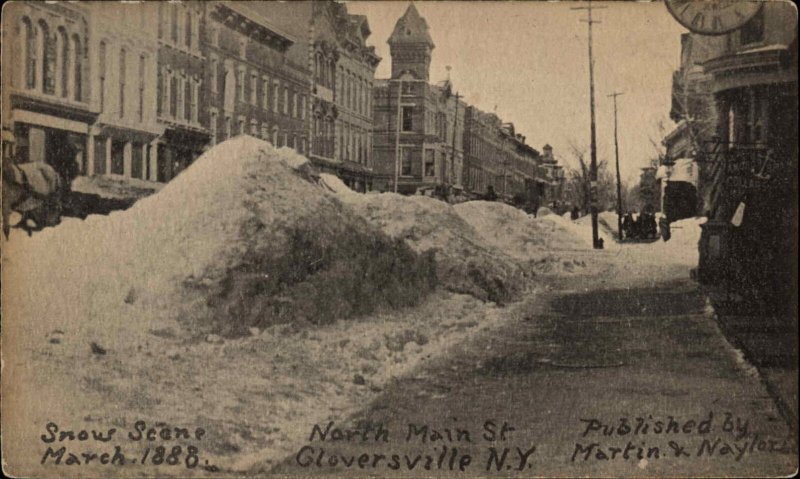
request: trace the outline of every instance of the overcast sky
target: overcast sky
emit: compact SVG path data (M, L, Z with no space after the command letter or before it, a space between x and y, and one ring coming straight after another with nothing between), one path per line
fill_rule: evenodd
M569 143L573 142L588 149L590 132L587 24L578 21L586 16L586 11L572 11L570 7L585 6L584 2L440 2L418 1L414 4L428 23L434 43L431 71L431 82L446 79L446 65L452 66L451 77L456 88L468 102L486 111L496 111L503 120L513 122L517 130L527 137L527 142L539 150L546 143L551 143L557 157L569 164ZM661 139L656 125L661 119L669 130L673 124L668 120L672 74L680 61L680 33L686 31L670 15L663 3L594 2L593 17L603 23L594 24L594 45L598 156L613 161L613 103L607 95L616 90L625 93L618 98L620 158L623 181L638 179L640 169L656 153L649 139ZM378 2L354 1L347 4L350 13L367 15L372 32L369 42L383 59L376 73L376 79L390 76L391 62L387 41L397 20L406 10L408 2Z

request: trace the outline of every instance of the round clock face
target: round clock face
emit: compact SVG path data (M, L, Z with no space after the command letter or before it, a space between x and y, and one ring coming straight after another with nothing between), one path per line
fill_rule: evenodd
M720 35L739 28L756 15L764 2L758 0L666 0L666 6L679 23L694 33L709 35Z

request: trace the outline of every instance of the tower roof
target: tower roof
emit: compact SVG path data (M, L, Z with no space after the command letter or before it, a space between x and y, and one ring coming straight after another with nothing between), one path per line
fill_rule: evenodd
M421 17L414 4L410 3L405 13L397 22L393 32L388 41L389 45L396 44L408 44L421 43L428 44L431 49L435 47L430 35L427 23L423 17Z

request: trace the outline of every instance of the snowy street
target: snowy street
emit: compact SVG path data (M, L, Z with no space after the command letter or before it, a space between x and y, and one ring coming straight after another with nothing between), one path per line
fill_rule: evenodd
M695 284L675 269L670 272L655 266L634 271L620 267L628 253L592 252L592 261L603 261L607 268L598 275L569 278L559 285L560 290L534 296L506 312L514 318L499 328L485 332L448 355L393 384L382 395L338 427L381 426L389 431L389 441L311 441L311 450L300 451L275 472L282 474L341 474L347 469L365 474L430 475L460 474L459 461L467 454L473 459L465 470L469 475L568 476L621 476L782 475L796 467L796 453L787 438L792 435L755 372L724 339ZM347 458L365 453L400 454L400 467L372 466L373 456L365 468L342 466ZM418 432L424 426L440 431L469 430L470 440L456 438L424 441ZM655 423L663 420L665 430L671 418L680 424L681 432L656 433ZM509 451L505 463L492 462L491 448ZM691 420L698 424L712 418L706 434L685 424ZM505 441L495 437L504 423L513 428ZM406 462L405 456L423 458L413 469ZM744 428L726 431L726 417ZM598 423L615 428L615 434L603 434ZM338 468L326 464L331 456L340 456ZM427 454L434 458L429 470L425 465ZM441 465L438 459L444 448L449 448ZM617 428L626 420L630 432ZM325 452L319 466L316 461L321 450ZM536 447L522 462L520 456ZM758 443L774 444L774 451ZM450 461L453 448L459 459Z
M677 222L670 242L617 244L604 226L605 250L592 250L588 217L574 221L542 211L537 219L500 202L474 201L453 205L428 197L354 193L332 175L317 174L302 156L245 135L215 146L175 180L127 210L64 221L29 237L17 229L3 245L3 275L17 280L3 288L3 414L19 427L4 429L5 453L17 458L13 470L30 475L56 468L67 478L101 473L113 465L115 475L211 476L274 473L294 475L336 474L347 468L360 475L614 475L788 474L796 465L796 445L785 417L758 372L723 336L710 305L688 273L696 263L701 217ZM614 224L614 213L602 213L601 224ZM212 175L221 166L232 173L223 178Z

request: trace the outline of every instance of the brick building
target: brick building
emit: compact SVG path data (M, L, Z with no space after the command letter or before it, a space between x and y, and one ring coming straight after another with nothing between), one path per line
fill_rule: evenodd
M376 182L381 189L395 189L403 193L413 193L420 188L441 187L458 190L462 188L463 161L464 116L467 105L456 97L449 81L434 85L429 82L429 71L432 51L434 47L426 22L419 14L414 5L410 4L404 15L399 19L389 40L392 68L391 78L377 81L373 92L374 154Z
M309 93L307 72L302 65L287 58L287 52L294 43L294 39L245 3L233 2L213 2L206 5L206 30L202 46L206 59L205 92L208 125L212 144L240 134L248 134L269 141L278 147L287 146L305 154L309 148L306 124Z
M27 2L9 4L4 8L2 35L3 40L2 57L2 131L3 155L12 158L17 162L41 161L49 163L66 178L89 170L90 128L97 118L98 112L92 102L92 96L89 59L89 13L83 4Z

